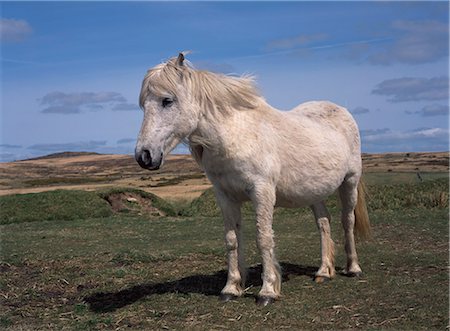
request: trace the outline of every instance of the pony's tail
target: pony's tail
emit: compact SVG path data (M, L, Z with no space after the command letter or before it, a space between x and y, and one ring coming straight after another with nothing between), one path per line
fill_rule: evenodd
M358 193L357 198L357 202L354 213L355 213L355 234L361 239L366 240L371 238L371 233L369 217L366 204L366 195L367 193L366 186L361 178L358 184L357 191Z

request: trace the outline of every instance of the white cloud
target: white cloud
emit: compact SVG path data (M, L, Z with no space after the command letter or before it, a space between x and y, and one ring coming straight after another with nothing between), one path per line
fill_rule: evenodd
M363 149L370 152L411 151L439 151L448 150L449 138L449 130L442 128L419 128L414 130L403 132L397 131L393 131L389 129L370 130L366 132L361 131Z
M32 29L30 25L27 21L14 19L2 18L0 21L0 40L6 42L20 42L24 40L29 37L32 33Z
M411 131L401 132L388 130L383 132L378 132L370 135L366 135L364 138L366 142L380 142L406 140L421 138L434 139L448 138L448 130L440 128L421 128Z
M391 96L388 100L392 102L417 101L424 100L444 100L449 98L449 78L442 76L440 77L434 77L429 79L425 78L416 78L408 77L386 80L380 83L372 90L372 94Z
M47 107L41 110L42 113L51 114L49 113L58 114L76 114L80 113L84 110L94 111L103 109L105 106L110 105L113 110L129 110L131 104L126 103L127 99L117 92L90 92L66 93L58 91L54 91L43 96L40 100L40 104ZM133 109L138 109L137 106L133 105Z
M120 93L114 92L97 92L99 93L92 92L70 93L65 93L56 91L46 94L41 100L41 104L57 105L61 105L61 104L73 106L78 106L86 104L92 104L108 102L114 101L123 102L126 100Z

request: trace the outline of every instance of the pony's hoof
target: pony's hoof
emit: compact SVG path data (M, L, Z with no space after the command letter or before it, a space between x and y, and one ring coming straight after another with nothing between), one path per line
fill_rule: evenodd
M362 276L363 273L360 271L358 272L348 272L346 273L347 277L357 277L357 278Z
M256 299L256 304L261 307L264 307L269 305L275 302L275 299L271 297L263 296L258 296Z
M238 299L238 296L231 294L225 293L221 293L219 297L219 300L222 302L227 302L232 301Z
M322 276L315 276L314 281L319 284L326 283L330 281L331 279L330 277Z

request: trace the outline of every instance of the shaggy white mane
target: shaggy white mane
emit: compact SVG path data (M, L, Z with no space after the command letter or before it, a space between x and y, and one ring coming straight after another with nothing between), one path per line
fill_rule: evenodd
M145 100L150 93L163 97L171 97L176 98L180 88L186 88L192 96L200 105L203 110L208 111L213 111L218 110L222 112L226 112L232 109L252 109L257 107L260 100L264 100L256 89L253 76L245 76L237 77L195 69L189 64L185 62L181 65L178 65L175 57L166 62L158 65L148 71L143 81L139 99L140 107L143 108Z

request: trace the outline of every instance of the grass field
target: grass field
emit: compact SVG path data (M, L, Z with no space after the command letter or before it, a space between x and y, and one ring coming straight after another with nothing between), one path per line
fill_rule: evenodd
M274 223L278 256L283 269L283 298L270 307L260 308L253 303L261 285L260 277L261 267L255 241L255 227L251 208L247 206L244 213L244 228L246 240L246 260L250 267L245 297L225 304L218 301L218 295L226 280L226 259L222 236L223 226L211 194L207 192L188 206L170 206L152 199L156 208L165 209L164 217L133 206L134 200L145 195L136 191L80 192L64 201L67 191L57 191L58 197L39 194L0 197L1 233L0 296L0 329L86 330L109 329L201 329L208 330L231 329L369 329L442 330L449 326L448 295L448 174L434 174L420 182L411 174L405 177L389 173L378 178L373 174L367 179L370 191L369 209L374 239L357 245L364 276L355 280L339 274L345 264L342 230L338 220L338 205L333 197L330 202L333 236L337 246L337 261L338 276L331 282L318 285L311 280L319 264L319 235L309 210L276 210ZM125 201L122 209L110 210L106 198L122 192ZM44 201L60 201L54 218ZM35 213L45 207L46 218ZM76 209L78 217L69 217Z

